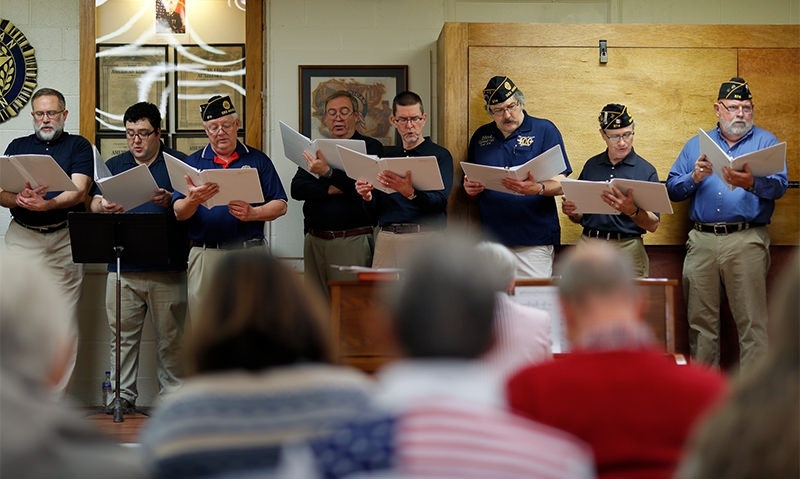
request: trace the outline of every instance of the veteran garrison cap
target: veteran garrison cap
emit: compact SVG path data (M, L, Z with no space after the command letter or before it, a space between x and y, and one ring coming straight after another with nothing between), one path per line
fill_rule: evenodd
M633 123L633 119L625 105L619 104L607 104L602 110L598 118L601 129L617 129L627 127Z
M215 95L209 99L207 103L200 106L200 109L202 121L207 121L231 114L236 113L235 108L229 96L225 96Z
M517 91L517 88L513 81L506 76L494 76L488 83L483 92L484 99L487 105L493 105L505 102L509 98Z
M718 96L718 100L724 99L737 100L752 100L752 96L747 83L742 77L733 77L728 81L721 84Z

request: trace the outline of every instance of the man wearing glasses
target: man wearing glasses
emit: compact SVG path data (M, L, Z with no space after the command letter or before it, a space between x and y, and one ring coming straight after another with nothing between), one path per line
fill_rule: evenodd
M222 259L230 250L255 247L266 248L267 244L264 234L265 224L285 214L287 210L287 197L273 164L267 155L238 141L237 136L240 120L230 97L215 95L199 108L209 144L187 157L186 163L199 170L234 168L252 168L257 169L265 202L261 204L251 204L238 200L208 209L201 205L219 192L219 186L213 182L195 186L187 177L188 197L177 191L173 194L173 207L178 221L186 221L190 246L187 272L188 320L198 315L201 298L213 292L213 272Z
M15 253L26 253L41 261L60 286L68 299L72 320L72 330L76 338L78 333L76 316L84 272L83 265L73 263L69 233L67 226L67 214L71 211L85 211L85 199L92 183L93 171L93 151L90 142L81 136L68 134L64 129L68 112L63 94L55 89L41 88L32 96L32 111L34 134L13 140L5 150L5 155L39 154L52 156L77 187L77 191L48 191L46 184L32 189L29 184L20 192L0 191L0 204L10 209L12 219L5 236L6 246ZM71 376L77 355L77 348L69 360L60 390L64 390Z
M355 189L355 180L348 177L344 171L331 167L319 151L316 156L304 151L304 157L311 173L299 167L291 183L291 194L294 199L304 202L304 279L328 297L328 280L349 279L345 274L332 270L329 265L371 266L374 247L373 222L362 205L362 201ZM361 140L365 143L367 154L381 156L383 147L379 140L362 135L356 128L360 118L357 100L352 93L343 90L335 92L326 99L323 122L333 138Z
M370 213L378 218L379 231L376 240L372 266L376 268L389 268L401 266L408 252L424 238L436 235L446 227L446 211L449 194L452 187L453 170L452 157L449 151L422 135L427 118L420 95L410 91L404 91L396 95L393 100L391 120L401 137L401 145L389 148L385 152L385 157L406 157L435 156L444 186L442 190L423 191L414 189L410 172L402 176L390 171L384 171L377 175L377 182L396 191L390 194L377 190L365 179L357 179L356 190L362 196Z
M788 183L785 161L783 172L765 177L754 177L748 165L738 172L725 166L722 172L725 182L712 170L712 165L700 151L699 137L695 136L687 142L669 172L666 185L671 201L690 200L689 217L693 224L688 234L687 249L683 267L683 285L688 311L690 349L692 357L707 364L719 365L720 309L721 291L724 287L739 337L739 367L748 367L767 352L766 277L770 263L770 240L766 226L770 221L775 201L785 193ZM714 110L719 122L708 134L730 157L736 157L779 143L773 134L753 124L754 109L751 92L745 80L736 76L721 85Z
M109 159L106 163L111 173L115 175L142 165L147 166L158 187L154 191L149 201L129 211L136 213L151 213L164 215L167 219L168 238L142 237L142 241L163 241L169 244L169 264L163 265L121 265L121 317L120 345L116 341L116 263L109 263L105 298L107 317L111 333L111 364L115 364L115 348L120 347L120 393L123 409L133 409L138 395L137 381L140 343L146 317L150 316L155 334L158 365L157 374L160 394L170 393L181 385L181 344L187 307L186 278L186 267L188 248L185 225L176 221L172 208L172 186L164 158L164 152L183 160L186 154L167 148L161 140L161 115L157 105L141 101L129 107L124 113L123 120L129 150ZM105 199L96 184L93 189L90 207L93 212L124 213L123 207ZM112 368L111 384L115 384L116 370Z
M614 241L624 253L629 255L637 277L647 277L649 273L649 260L641 237L646 231L653 232L659 227L660 218L657 213L646 211L634 203L632 190L625 194L614 186L613 191L603 191L602 200L623 214L584 214L576 213L576 204L564 196L561 210L574 222L583 225L582 241L585 238L597 238L608 241ZM599 181L608 181L614 178L621 178L645 181L658 182L657 170L647 161L635 153L633 146L635 123L626 106L619 104L607 104L599 114L600 134L607 146L605 151L587 160L579 176L579 180Z
M572 172L559 130L551 121L530 116L524 109L525 96L507 76L494 76L483 91L486 110L494 121L477 128L471 138L466 161L491 166L510 167L520 165L537 156L556 145L560 145L564 156L566 168L562 173L552 178L535 178L530 174L525 180L505 179L503 185L518 194L513 194L485 189L483 184L464 177L463 185L466 193L477 200L481 221L485 230L499 242L510 248L517 258L517 277L551 277L555 245L560 243L560 225L554 196L562 194L561 179Z

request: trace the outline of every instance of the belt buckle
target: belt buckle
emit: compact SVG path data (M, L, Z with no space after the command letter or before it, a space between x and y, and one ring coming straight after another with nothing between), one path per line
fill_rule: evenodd
M723 235L727 235L728 233L727 225L725 224L714 224L713 227L713 231L714 235L718 236Z

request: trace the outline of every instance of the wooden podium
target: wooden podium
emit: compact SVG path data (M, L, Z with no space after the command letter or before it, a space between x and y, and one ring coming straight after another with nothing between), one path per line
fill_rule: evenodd
M381 323L387 321L384 299L390 288L397 283L392 279L375 279L371 280L341 281L329 281L331 293L331 326L332 348L334 356L339 363L349 365L370 373L374 371L397 355L385 333L386 329ZM656 337L663 346L666 352L675 353L675 289L679 283L676 279L638 279L637 284L645 298L647 305L645 318L653 330ZM552 279L522 279L517 281L517 287L551 287L555 284Z

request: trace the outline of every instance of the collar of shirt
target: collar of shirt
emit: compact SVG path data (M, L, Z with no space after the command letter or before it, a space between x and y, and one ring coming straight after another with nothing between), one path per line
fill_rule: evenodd
M588 331L573 345L576 350L600 351L640 349L651 347L655 340L652 330L645 323L638 321L631 321L629 322L612 324L600 326Z
M215 163L223 166L223 169L226 169L232 163L239 158L238 152L234 151L230 156L228 160L227 161L216 155L215 155L213 160L214 162Z

